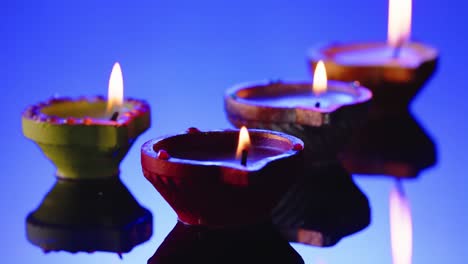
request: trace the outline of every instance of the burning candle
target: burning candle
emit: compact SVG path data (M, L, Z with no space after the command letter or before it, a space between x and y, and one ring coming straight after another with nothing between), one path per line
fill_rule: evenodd
M330 86L328 84L325 66L323 62L319 62L315 70L312 87L308 89L298 89L294 91L291 90L289 93L275 94L267 94L261 95L255 98L255 103L259 105L275 107L281 107L294 108L296 107L322 109L325 111L335 109L344 105L350 104L361 100L367 96L365 89L355 84L347 84L335 82L330 82Z
M334 43L312 49L310 55L310 61L312 68L322 59L329 70L329 77L336 80L351 81L357 80L372 90L375 100L371 113L376 115L394 113L406 108L410 101L423 84L427 81L434 71L437 63L438 55L435 49L421 43L409 42L411 27L411 0L389 0L388 43L379 42L338 44Z
M74 179L85 178L105 178L119 175L119 164L136 138L150 126L150 113L149 105L142 100L130 99L123 100L123 83L120 65L115 63L109 83L109 100L107 101L102 97L80 97L75 99L65 98L53 98L47 101L30 106L22 115L22 125L24 135L38 144L46 156L57 166L57 177Z
M241 165L242 165L246 166L247 164L248 152L251 144L249 135L246 127L244 126L240 129L239 136L239 141L238 146L236 152L236 157L237 159L241 158Z
M327 81L327 74L324 63L319 61L314 73L314 77L312 85L304 84L279 85L271 84L277 87L263 86L249 87L239 93L238 86L228 92L230 97L240 102L248 103L256 106L260 108L281 109L283 111L289 110L303 109L303 111L321 113L329 113L334 111L341 107L348 105L355 104L367 101L371 98L371 93L365 88L356 83L348 83L332 81ZM310 120L300 120L307 124Z
M319 63L315 71L313 83L288 83L278 82L247 84L238 85L228 90L225 97L225 107L229 120L236 126L240 127L244 125L253 128L264 128L282 131L299 137L306 142L306 149L313 151L320 150L320 156L328 158L330 155L324 155L324 149L328 149L333 157L336 153L336 149L340 147L350 134L349 128L355 125L366 116L368 104L373 95L369 90L355 82L328 81L324 65ZM325 141L324 138L331 138Z
M119 109L122 107L124 90L123 87L123 80L122 71L119 63L115 63L112 70L109 81L108 97L108 101L106 109L106 114L112 113L111 120L115 122L117 118L120 111L121 113L123 109Z
M143 146L141 152L141 159L144 175L150 181L177 213L179 220L187 224L211 226L228 226L250 224L269 219L272 208L286 190L294 178L294 173L296 169L301 167L301 154L303 147L303 142L294 137L277 132L260 130L250 130L251 146L243 145L243 139L239 140L239 131L219 131L201 132L193 128L187 133L148 141ZM241 152L248 148L248 154L245 165L236 155L237 150L240 146Z

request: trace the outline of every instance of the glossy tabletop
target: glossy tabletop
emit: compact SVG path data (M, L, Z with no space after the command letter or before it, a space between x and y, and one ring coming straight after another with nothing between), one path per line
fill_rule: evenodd
M6 0L0 9L1 49L0 89L2 96L0 205L2 234L0 242L1 263L147 263L176 224L176 214L143 176L140 163L140 146L149 139L183 131L192 126L202 129L230 128L223 107L223 96L226 89L237 83L266 79L310 80L306 57L308 49L318 43L333 41L361 41L384 40L386 36L387 2L370 0L356 1L335 0L323 1L272 1L264 0L216 1L212 0L180 1L40 1ZM111 67L116 60L122 65L126 95L147 100L152 108L152 127L139 137L121 164L121 180L139 203L153 214L153 234L150 239L123 256L121 261L116 253L81 253L51 252L47 254L26 239L26 215L37 207L55 182L54 168L33 143L21 134L21 113L26 107L55 95L68 96L107 94L107 84ZM414 2L412 38L436 47L440 53L440 64L435 74L412 102L410 110L414 119L409 118L409 130L404 126L394 128L388 137L396 145L403 141L403 148L415 141L404 137L416 135L416 141L426 137L435 144L437 161L435 165L421 172L418 177L402 181L411 205L414 228L413 263L464 263L468 257L466 246L468 242L468 178L466 174L468 141L466 60L468 43L465 16L468 5L463 1L453 1L449 4L432 0ZM389 193L395 182L393 177L374 175L355 175L353 180L370 201L371 223L367 228L340 241L333 247L323 248L291 243L305 263L319 264L348 263L391 263L389 216ZM427 150L409 156L428 155ZM220 245L205 243L214 250Z

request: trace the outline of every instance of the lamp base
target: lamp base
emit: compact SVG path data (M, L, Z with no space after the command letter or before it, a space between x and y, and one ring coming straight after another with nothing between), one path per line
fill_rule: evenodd
M141 207L119 178L115 177L111 179L95 180L70 180L58 179L53 187L45 197L39 207L28 215L26 222L27 239L33 244L41 248L46 252L53 251L84 252L105 251L119 253L129 252L132 248L148 240L152 234L152 214L146 209Z

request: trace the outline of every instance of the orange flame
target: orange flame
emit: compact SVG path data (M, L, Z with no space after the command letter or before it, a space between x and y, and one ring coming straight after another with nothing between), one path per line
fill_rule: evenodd
M412 258L412 224L411 213L409 203L401 189L393 188L390 193L390 221L391 241L393 264L411 264Z
M412 2L412 0L389 0L389 5L388 28L388 42L390 46L395 47L399 47L409 40L411 31Z
M237 159L241 158L242 154L242 151L246 149L248 150L250 148L251 144L251 143L248 131L246 127L244 126L241 127L239 134L239 139L237 148L236 153L236 157Z
M326 92L327 90L327 75L326 71L325 66L322 60L320 60L317 64L314 73L312 90L315 95L319 95Z
M123 102L123 82L122 71L119 63L117 62L116 62L113 67L109 81L108 94L107 113L111 113L122 106Z

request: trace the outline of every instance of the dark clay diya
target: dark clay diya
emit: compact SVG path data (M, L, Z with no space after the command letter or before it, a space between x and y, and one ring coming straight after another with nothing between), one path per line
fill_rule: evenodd
M327 69L328 78L333 80L348 81L358 81L372 91L374 97L370 113L374 117L378 117L398 114L407 109L410 102L435 71L438 61L438 52L433 48L423 44L414 42L403 45L400 49L399 56L393 56L391 50L388 55L380 51L388 49L388 44L376 42L374 43L332 43L312 48L309 57L310 68L312 72L316 65L321 60L324 62Z

